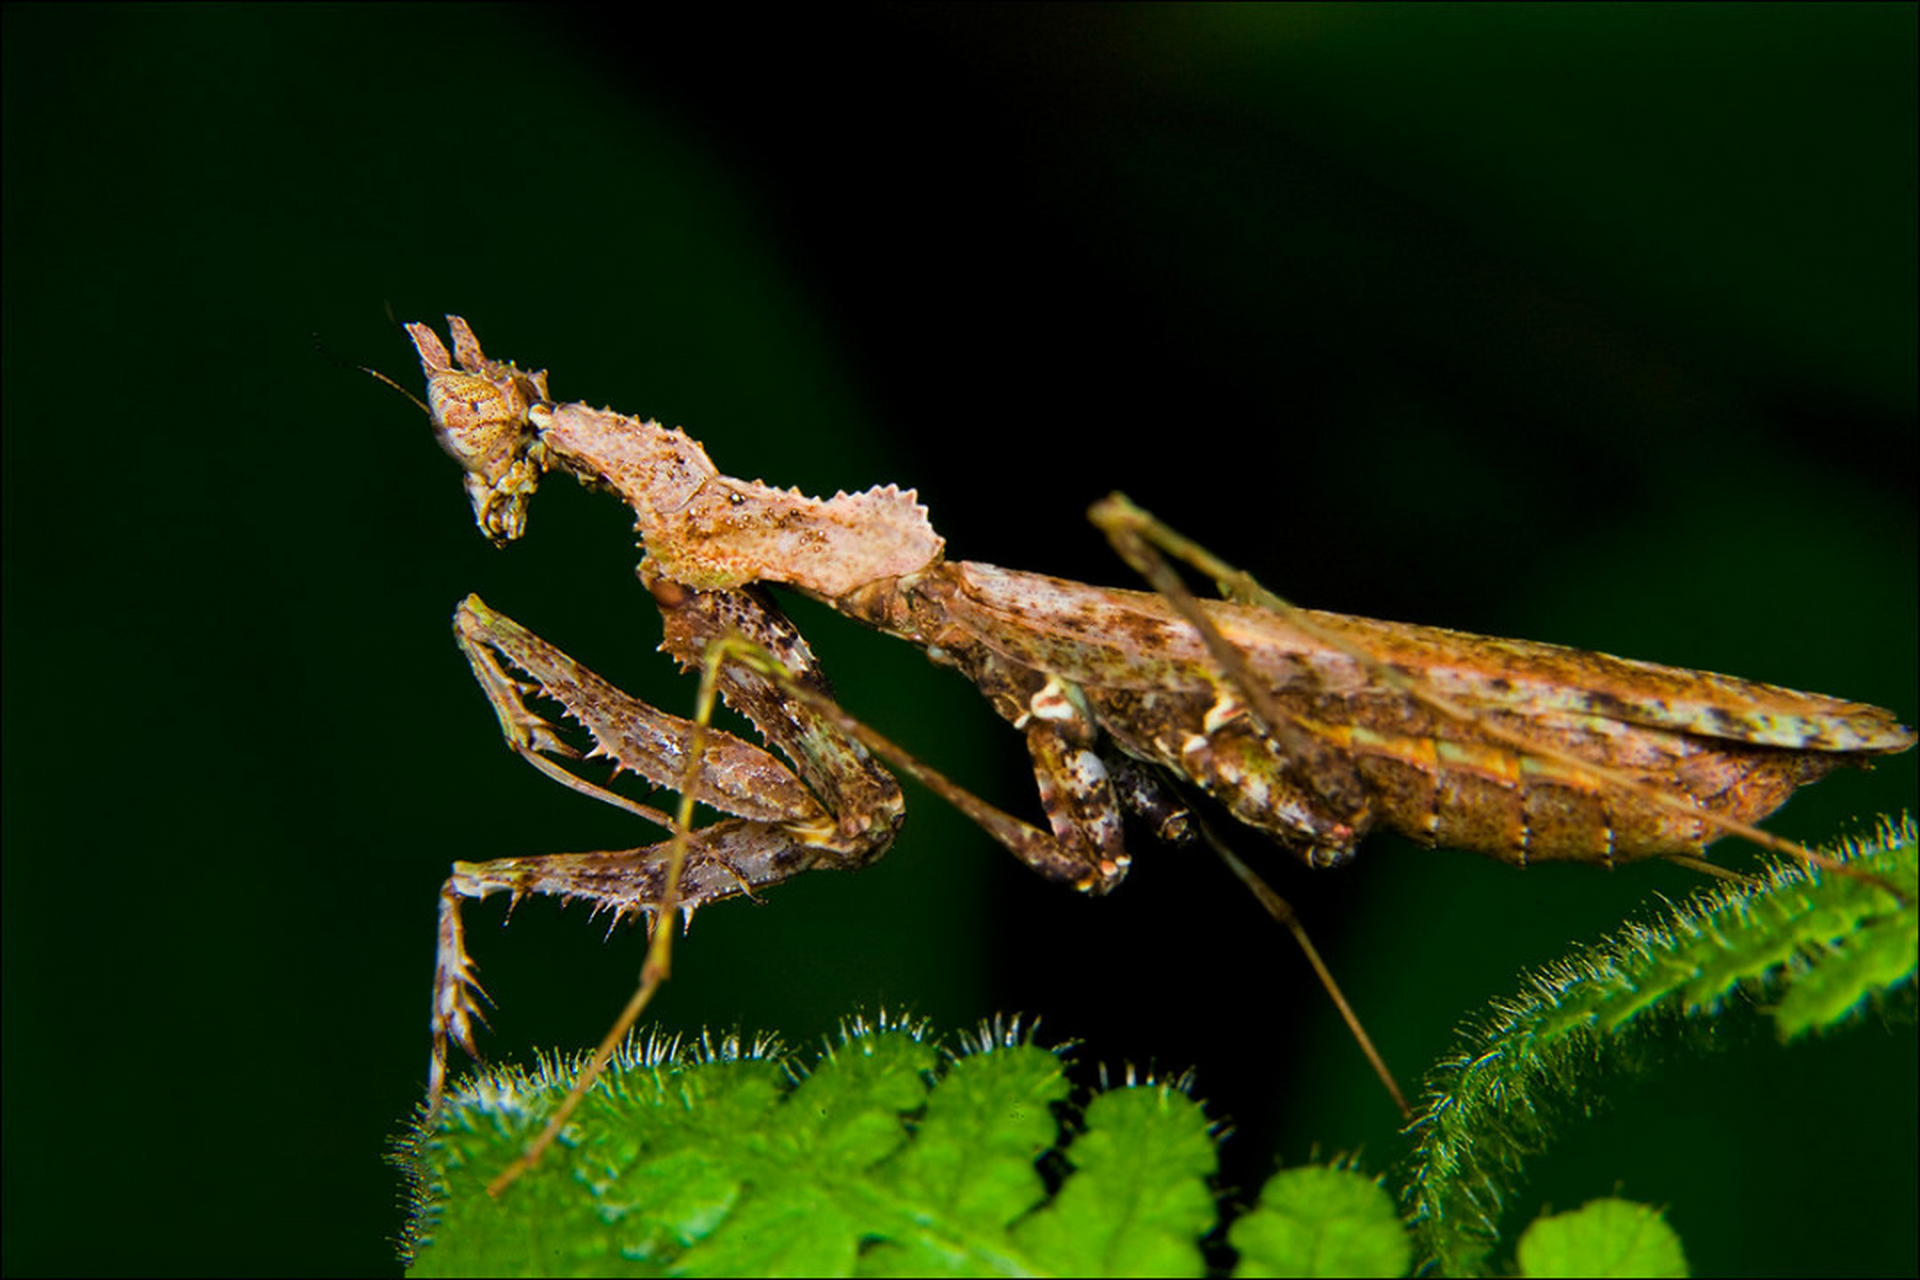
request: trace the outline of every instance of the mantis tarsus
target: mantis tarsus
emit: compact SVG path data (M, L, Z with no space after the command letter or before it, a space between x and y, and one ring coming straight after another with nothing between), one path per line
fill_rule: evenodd
M462 464L478 527L500 544L523 534L529 497L551 469L617 493L631 506L645 554L637 573L662 611L666 651L702 675L695 716L673 717L631 698L473 596L458 607L455 632L512 748L546 775L670 831L667 841L633 850L457 862L441 896L429 1105L440 1104L449 1038L473 1053L479 989L462 938L459 902L501 892L579 898L617 916L660 920L821 867L858 868L886 852L904 815L900 788L881 760L947 799L1044 878L1102 895L1126 875L1123 810L1145 815L1169 836L1209 832L1181 803L1175 786L1195 789L1316 867L1343 862L1372 827L1512 861L1668 858L1708 870L1704 847L1729 833L1816 863L1825 860L1751 825L1833 767L1911 748L1915 736L1879 707L1572 649L1298 609L1115 494L1090 514L1153 592L1117 590L949 559L914 494L888 486L822 500L723 475L683 431L548 396L547 375L486 358L466 322L450 316L453 356L427 325L407 326L428 378L427 406L442 446ZM806 643L760 584L791 587L960 669L1027 740L1048 824L1044 830L988 805L897 748L831 701ZM557 703L593 743L589 751L680 795L670 815L588 782L553 760L581 755L524 701L534 691ZM526 1155L493 1182L496 1193L541 1155L667 973L673 929L655 927L641 984L592 1065ZM1397 1102L1406 1105L1286 906L1218 842L1219 851L1301 943ZM744 715L786 759L708 724L716 694ZM1197 601L1167 562L1171 556L1219 583L1226 601ZM731 816L693 830L695 800Z

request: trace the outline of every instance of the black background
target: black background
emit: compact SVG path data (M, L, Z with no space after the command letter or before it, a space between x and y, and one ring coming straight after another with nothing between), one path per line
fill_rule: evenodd
M554 369L555 393L687 425L725 471L824 493L889 481L918 487L953 555L1131 586L1082 513L1117 487L1301 602L1722 670L1915 712L1915 9L1833 6L704 10L614 18L559 9L6 7L4 36L5 1270L104 1274L366 1272L391 1269L397 1183L379 1155L423 1085L435 891L451 859L634 845L654 835L540 779L505 752L445 628L453 602L473 589L629 689L684 714L694 691L665 661L619 505L556 483L540 496L527 542L499 553L474 533L456 474L405 400L313 348L418 383L397 319L468 315L492 354ZM1287 943L1210 860L1147 849L1115 898L1091 903L1043 885L929 796L913 793L911 824L884 863L703 914L657 1012L668 1026L776 1029L804 1046L859 1008L908 1006L950 1028L1019 1009L1096 1061L1198 1069L1200 1092L1234 1125L1229 1180L1252 1186L1276 1160L1356 1148L1374 1169L1400 1155L1392 1113ZM1836 1043L1777 1050L1766 1039L1670 1066L1544 1160L1525 1214L1615 1192L1668 1206L1701 1273L1915 1269L1915 1032L1875 1022ZM1246 843L1307 919L1389 1059L1408 1077L1447 1048L1451 1025L1537 963L1695 881L1671 868L1511 870L1379 838L1343 873L1314 877ZM501 934L498 902L470 912L502 1057L593 1042L629 992L642 944L535 901ZM1036 815L1020 745L955 676L817 609L795 609L851 709L994 800ZM1913 802L1913 756L1796 798L1776 829L1819 838Z

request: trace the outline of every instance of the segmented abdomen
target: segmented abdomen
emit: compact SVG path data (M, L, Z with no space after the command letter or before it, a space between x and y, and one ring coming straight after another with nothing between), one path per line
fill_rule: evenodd
M1753 824L1777 809L1798 787L1857 757L1756 746L1621 725L1548 733L1532 722L1526 730L1569 755L1601 764L1679 802L1665 806L1574 767L1484 740L1400 736L1350 724L1322 730L1350 747L1371 797L1376 822L1426 845L1472 850L1516 864L1546 860L1617 862L1670 854L1696 855L1723 833L1687 811L1694 807Z

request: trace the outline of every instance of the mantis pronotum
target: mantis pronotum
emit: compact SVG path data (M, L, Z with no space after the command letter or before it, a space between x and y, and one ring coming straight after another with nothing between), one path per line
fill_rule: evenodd
M1154 592L1104 588L949 559L915 495L889 486L823 500L722 475L687 434L604 409L550 400L546 375L487 358L464 320L450 316L454 357L427 325L407 326L428 378L428 409L443 447L462 464L478 527L499 544L523 534L529 497L551 469L617 493L632 507L645 554L637 573L662 610L666 651L703 676L694 718L672 717L629 697L473 596L455 612L456 634L513 750L561 784L629 811L672 833L666 842L618 853L538 856L456 864L441 897L429 1103L440 1103L450 1037L473 1053L478 988L463 941L459 902L500 892L580 898L617 916L660 920L821 867L860 867L886 852L904 813L900 788L881 760L937 792L1044 878L1102 895L1127 874L1122 812L1144 815L1169 837L1208 833L1179 800L1177 787L1194 789L1317 867L1346 861L1371 827L1511 861L1671 859L1706 869L1705 846L1729 833L1817 862L1822 859L1751 825L1833 767L1911 748L1915 736L1879 707L1566 648L1296 609L1115 494L1091 515ZM785 584L960 669L1027 739L1048 824L1041 829L988 805L889 743L829 699L807 644L760 585ZM534 691L557 703L613 764L680 793L671 816L586 781L553 760L581 755L524 701ZM537 1159L667 973L672 929L655 927L641 987L530 1152L494 1182L496 1192ZM1236 858L1216 846L1306 950L1337 1003L1345 1004L1285 906ZM742 713L788 761L708 723L716 694ZM1221 585L1226 601L1196 601L1166 561L1183 560ZM692 830L695 799L731 816ZM1350 1014L1349 1022L1397 1101L1399 1093Z

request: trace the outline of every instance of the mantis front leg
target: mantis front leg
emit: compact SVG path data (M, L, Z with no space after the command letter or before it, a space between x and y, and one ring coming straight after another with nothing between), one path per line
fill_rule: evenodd
M861 866L886 850L902 817L899 787L881 766L832 724L750 672L717 673L707 681L795 763L792 768L758 746L699 721L669 715L631 697L473 596L455 612L455 634L515 753L563 784L675 832L673 839L625 851L529 856L455 865L442 891L433 1014L429 1106L437 1109L444 1091L448 1039L477 1055L473 1032L481 995L465 945L458 904L502 892L585 900L615 919L645 916L655 939L646 994L665 976L662 916L758 890L813 868ZM742 591L703 593L657 583L668 625L668 651L693 662L720 636L744 636L779 658L794 682L826 693L810 652L785 616L759 594ZM683 811L696 799L735 817L689 832L685 822L583 779L552 759L579 759L584 753L683 792ZM525 702L530 691L556 702L592 743L583 754ZM638 998L616 1031L623 1033L645 1002Z

